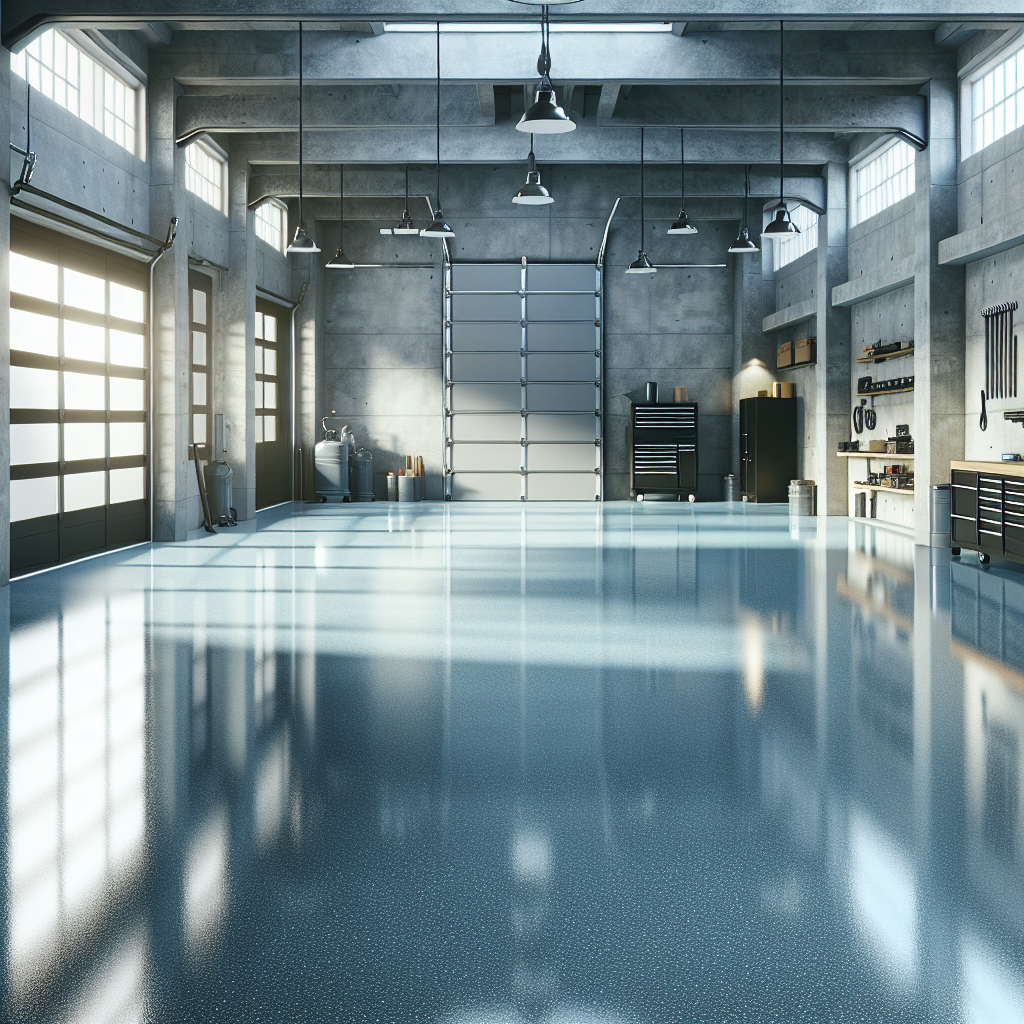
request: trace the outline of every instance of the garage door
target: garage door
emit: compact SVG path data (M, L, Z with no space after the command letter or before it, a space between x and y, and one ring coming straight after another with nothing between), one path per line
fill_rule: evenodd
M593 264L530 263L526 259L514 264L454 264L447 268L445 296L445 497L457 500L600 500L602 496L602 371L600 270Z

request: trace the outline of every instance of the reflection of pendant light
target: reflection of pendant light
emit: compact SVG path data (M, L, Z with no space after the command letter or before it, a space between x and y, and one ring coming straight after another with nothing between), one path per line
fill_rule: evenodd
M681 142L681 206L679 216L667 231L669 235L680 234L697 234L697 229L689 221L686 215L685 206L685 128L680 128Z
M547 4L542 5L542 46L537 65L540 81L535 96L535 101L524 113L516 127L519 131L540 134L556 134L572 131L577 127L556 101L554 88L550 80L551 63L549 45L549 26Z
M644 250L645 218L644 155L644 127L640 128L640 198L641 230L640 239L641 243L637 258L626 270L626 274L654 274L656 270Z
M749 192L749 164L745 169L745 189L744 194L743 217L740 230L736 239L727 251L733 254L755 253L760 251L757 245L750 239L747 224L747 215Z
M553 203L554 199L540 181L540 174L537 168L533 145L533 137L531 133L531 146L529 156L527 178L526 182L512 198L512 203L524 205L544 205Z
M799 233L799 228L792 222L789 211L784 201L783 155L784 133L784 22L780 21L780 168L779 172L780 200L774 219L764 230L764 234L794 234Z
M307 235L303 218L303 48L302 44L303 36L302 22L300 20L298 38L299 80L299 215L299 221L293 240L287 248L287 253L291 254L302 253L317 253L321 251L312 238Z
M437 74L436 135L437 144L436 157L437 187L437 205L431 224L420 232L421 236L427 237L446 238L454 237L454 232L445 222L441 207L440 190L440 93L441 83L440 44L440 21L436 25L436 70Z
M421 230L414 226L409 210L409 176L408 167L405 170L405 205L403 215L398 224L392 228L380 228L380 234L385 235L419 235Z
M345 255L343 249L344 221L344 167L343 163L340 167L339 214L339 245L334 256L324 265L328 269L351 269L355 266L352 260Z

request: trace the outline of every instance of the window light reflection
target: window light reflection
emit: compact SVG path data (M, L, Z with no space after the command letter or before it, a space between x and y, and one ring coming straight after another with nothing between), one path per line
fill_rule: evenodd
M196 955L216 937L222 923L228 883L228 823L225 811L221 807L209 817L192 842L189 849L185 876L184 909L184 926L186 945L191 954Z

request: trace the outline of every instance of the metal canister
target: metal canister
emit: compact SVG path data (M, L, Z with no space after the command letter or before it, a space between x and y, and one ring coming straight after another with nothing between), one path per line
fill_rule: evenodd
M372 453L364 448L359 448L352 457L352 500L359 502L370 502L375 500L373 489L373 478Z
M646 387L646 402L656 403L658 400L658 384L655 382L647 382Z
M813 516L813 501L814 481L806 480L791 480L789 487L789 514L797 516Z
M734 502L738 500L738 483L735 475L730 473L723 476L723 500L727 502Z
M415 493L414 477L406 475L401 475L397 478L398 492L398 502L413 502L415 499L414 495Z
M951 526L950 507L950 486L946 484L930 485L929 496L930 546L941 547L948 547L950 543L950 530Z
M315 489L318 496L329 502L342 502L350 497L349 479L349 447L346 441L324 439L315 445ZM337 432L331 431L335 436Z
M392 472L387 475L387 499L389 502L398 500L398 475Z

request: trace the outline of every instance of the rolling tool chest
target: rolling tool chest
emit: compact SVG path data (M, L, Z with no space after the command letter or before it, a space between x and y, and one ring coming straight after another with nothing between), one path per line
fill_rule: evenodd
M697 402L631 404L627 433L630 470L630 499L658 494L674 496L680 499L696 494L698 469L697 446Z
M993 555L1024 563L1024 467L1008 466L1004 464L972 462L952 462L951 467L951 545L954 550L965 549L977 551L983 564L988 562Z

